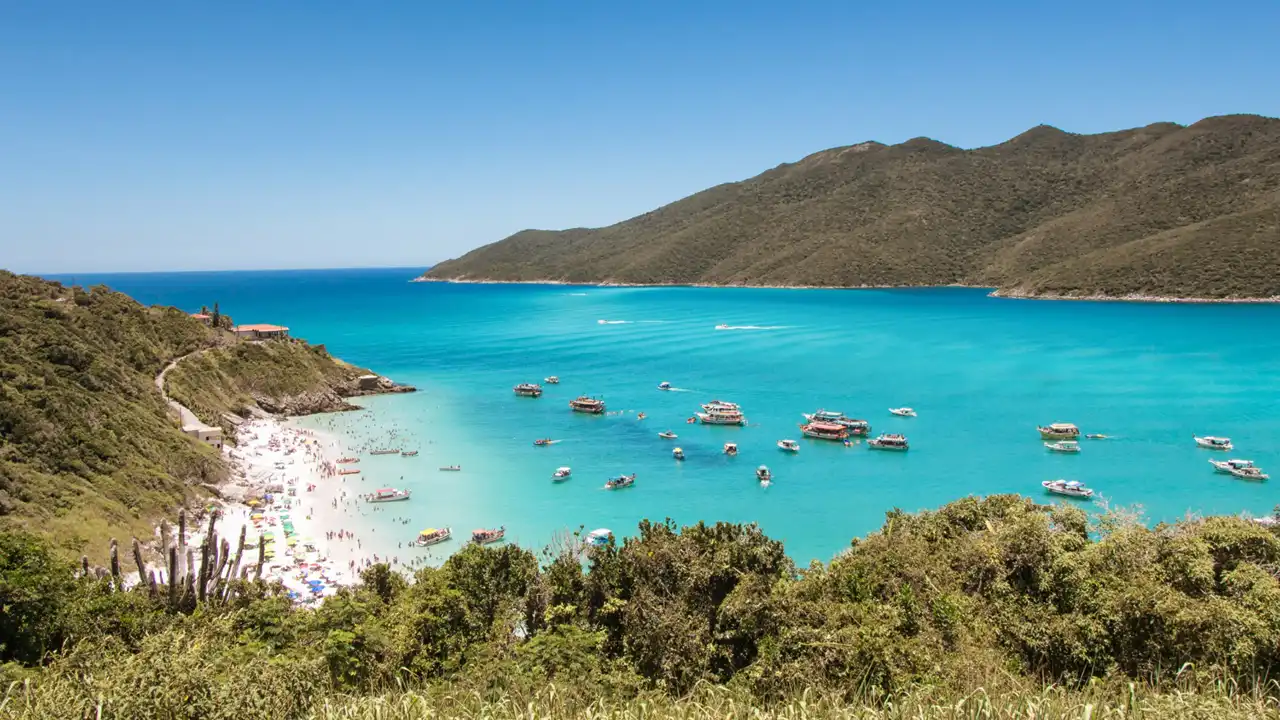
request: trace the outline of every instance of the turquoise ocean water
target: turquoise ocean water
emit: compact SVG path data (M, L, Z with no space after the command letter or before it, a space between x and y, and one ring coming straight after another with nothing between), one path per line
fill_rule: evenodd
M931 508L970 494L1020 492L1043 498L1040 480L1082 479L1113 504L1140 505L1150 521L1171 520L1190 512L1267 514L1280 500L1280 306L1186 305L1018 301L987 298L984 291L957 289L839 291L438 284L406 282L418 271L399 269L56 276L80 284L106 283L146 303L171 304L190 311L215 301L239 322L278 322L345 359L421 388L420 394L362 399L368 411L303 421L320 428L331 424L374 445L392 441L422 450L420 458L378 457L362 463L368 484L410 486L415 497L387 514L410 517L412 529L391 528L378 535L403 540L425 526L453 526L455 549L471 527L506 525L509 538L537 547L563 529L607 527L627 535L641 518L757 522L799 561L830 558L856 536L879 528L886 510ZM778 451L778 438L799 438L800 414L822 407L869 419L875 432L905 432L913 447L904 455L807 440L796 457ZM1229 435L1238 448L1228 456L1252 459L1279 479L1256 484L1213 473L1207 459L1227 457L1195 448L1193 434ZM1059 420L1114 439L1086 442L1078 457L1046 453L1034 427ZM713 397L740 402L751 424L744 428L690 426L683 420ZM602 395L616 416L591 417L569 412L567 401L581 393ZM555 374L563 381L536 400L514 397L512 385ZM614 493L600 489L607 476L637 472L636 487ZM763 462L775 472L772 487L758 486L752 471ZM573 479L554 485L549 476L559 465L573 466ZM888 407L914 406L918 419L894 418ZM720 447L731 440L741 446L738 458L724 457ZM563 441L546 449L531 446L539 436ZM438 473L438 465L462 464L463 473ZM669 457L675 444L686 450L684 464ZM664 428L680 434L675 442L657 438ZM656 391L660 381L670 381L680 392ZM715 330L722 322L742 329Z

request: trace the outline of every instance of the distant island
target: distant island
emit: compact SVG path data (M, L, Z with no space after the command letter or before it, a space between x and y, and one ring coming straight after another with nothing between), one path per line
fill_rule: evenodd
M1207 118L1187 127L1167 122L1112 133L1078 135L1041 125L997 146L965 150L923 137L892 146L871 142L825 150L743 181L716 186L629 220L598 229L526 230L430 268L420 279L441 281L804 287L883 287L965 285L997 288L1000 296L1148 300L1280 299L1280 120L1250 114Z

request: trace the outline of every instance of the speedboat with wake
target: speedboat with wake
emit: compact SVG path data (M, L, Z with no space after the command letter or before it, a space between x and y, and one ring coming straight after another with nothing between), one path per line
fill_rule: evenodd
M1094 492L1079 481L1069 481L1061 480L1043 481L1042 486L1050 493L1069 497L1085 499L1091 498Z
M668 430L658 433L658 437L665 439L675 439L679 436L673 432Z
M629 487L633 485L636 479L636 475L634 473L630 475L624 475L612 478L607 481L605 485L606 489L614 490Z
M552 444L552 440L548 438L543 438L541 439L537 439L533 442L534 446L540 447L545 446Z
M889 412L895 415L905 417L916 417L917 413L912 408L906 407L900 408L890 408Z
M1081 448L1078 442L1074 441L1057 441L1059 442L1045 443L1045 448L1051 452L1064 453L1077 453L1081 452Z
M664 391L668 391L672 389L672 385L668 382L664 381L658 384L657 389Z
M1199 447L1207 449L1228 451L1234 449L1230 438L1224 437L1206 436L1202 437L1197 436L1193 436L1196 443Z
M565 466L557 469L553 474L553 481L560 482L566 480L571 476L571 467Z
M777 447L785 452L798 453L800 449L800 447L797 441L789 439L778 440Z

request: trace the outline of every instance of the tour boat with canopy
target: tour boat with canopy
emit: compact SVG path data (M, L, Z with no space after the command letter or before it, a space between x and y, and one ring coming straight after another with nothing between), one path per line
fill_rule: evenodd
M568 479L571 475L571 467L565 466L557 469L553 474L553 479L556 481L562 481Z
M1074 440L1078 439L1081 433L1076 425L1069 423L1054 423L1047 426L1038 426L1038 430L1043 440L1049 440L1053 441L1062 440Z
M797 441L790 439L782 439L784 440L779 440L777 444L778 448L784 451L795 453L799 452L800 446Z
M620 489L632 486L636 479L636 475L634 474L620 476L609 479L605 484L605 488L611 490Z
M367 502L375 503L399 501L404 501L410 499L410 490L406 489L402 490L393 488L381 488L365 496Z
M604 414L606 407L603 400L587 396L580 396L569 402L570 408L576 412L591 414Z
M815 420L799 426L803 435L810 438L827 440L842 441L848 439L850 432L848 428L840 424Z
M821 409L813 413L806 413L801 415L811 424L820 423L831 425L839 425L847 430L849 435L856 436L868 436L871 429L868 421L849 417L838 411L827 411Z
M451 536L451 528L428 528L421 531L418 537L413 544L420 547L424 547L440 543L448 540Z
M520 383L513 388L516 395L524 397L540 397L543 391L540 385L529 383Z
M502 540L505 536L505 525L495 529L477 529L472 531L472 542L476 544L488 544Z
M1086 499L1091 498L1094 493L1092 489L1087 488L1084 484L1078 481L1060 480L1043 481L1042 485L1049 492L1055 494L1069 497Z
M1196 443L1199 447L1209 449L1226 451L1234 448L1230 439L1226 437L1204 436L1206 437L1193 436Z

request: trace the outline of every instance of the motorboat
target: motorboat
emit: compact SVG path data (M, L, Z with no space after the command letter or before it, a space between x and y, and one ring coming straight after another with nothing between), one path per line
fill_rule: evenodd
M402 501L410 499L410 490L405 489L403 490L391 488L381 488L365 496L366 502L377 503L385 502Z
M571 475L571 467L565 466L557 469L553 474L553 480L558 481L556 482L567 480Z
M362 473L360 469L343 469L338 472L338 475L353 475Z
M505 525L496 529L477 529L472 531L472 542L476 544L487 544L500 541L505 537Z
M388 448L386 449L378 449L370 451L369 455L385 455L398 454L401 452L399 448L392 449Z
M868 421L849 417L838 411L827 411L821 409L813 413L801 414L810 424L819 423L842 426L847 430L849 435L864 437L869 435L871 427Z
M756 476L759 481L763 483L767 483L771 481L772 476L771 472L766 466L762 465L756 469Z
M679 436L673 432L668 430L658 433L658 437L665 439L675 439Z
M445 471L456 472L461 471L461 465L453 465L451 466L443 466L439 468L439 471Z
M778 448L784 451L795 453L799 452L800 446L797 441L789 439L782 439L784 440L779 440L777 444Z
M1038 430L1043 440L1057 441L1060 440L1076 440L1081 435L1080 431L1076 425L1069 423L1054 423L1047 426L1038 426Z
M632 486L636 479L636 475L634 474L620 476L609 479L605 484L605 488L611 490L620 489Z
M1046 449L1052 452L1065 453L1077 453L1081 452L1081 447L1077 441L1057 441L1059 442L1044 443Z
M543 391L540 385L528 383L522 383L514 386L514 391L517 396L528 397L532 397L536 398L541 396Z
M451 536L451 528L428 528L423 530L412 544L420 547L424 547L440 543L448 540Z
M553 441L549 438L542 438L540 439L536 439L533 441L533 445L539 447L551 445Z
M420 451L414 450L410 451L402 451L401 454L404 457L413 457L418 455Z
M719 324L715 326L716 331L717 330L726 330L731 328L728 324Z
M709 402L701 405L702 409L709 412L714 410L731 411L740 411L741 409L738 404L726 401L722 401L713 399Z
M544 379L544 384L559 384L560 380L557 376L549 376Z
M594 546L598 546L607 544L613 535L610 529L604 528L600 528L587 533L585 538L587 543Z
M1225 437L1205 436L1206 437L1193 436L1197 445L1202 448L1216 450L1232 450L1233 448L1230 438Z
M1069 481L1061 480L1043 481L1042 485L1050 493L1069 497L1086 499L1091 498L1094 493L1092 489L1087 488L1084 484L1078 481Z
M672 385L668 382L664 381L658 384L657 389L664 391L668 391L672 389Z
M673 449L672 454L674 459L679 460L684 460L685 456L682 448L677 447Z
M739 410L733 410L713 409L703 413L694 413L701 423L713 425L736 425L741 426L746 424L746 419Z
M732 456L738 454L738 447L736 443L725 443L723 450L724 454Z
M1207 461L1215 467L1216 471L1225 474L1229 474L1234 470L1242 470L1255 467L1254 463L1250 460L1238 459L1231 459L1222 461L1214 460Z
M903 435L899 434L880 434L882 435L868 441L868 448L877 450L905 451L909 449L908 439Z
M581 396L569 402L570 408L576 412L591 414L604 414L606 407L603 400L587 396Z
M358 463L360 459L353 457L342 457L335 462L338 464L343 464Z
M1108 439L1109 437L1108 435L1097 433L1093 434L1087 434L1086 437L1088 439Z
M906 407L900 408L890 408L889 412L895 415L905 417L916 417L917 413L912 408Z
M1232 469L1229 473L1235 477L1247 480L1264 481L1270 477L1257 467L1248 467L1244 468Z
M848 428L840 424L820 421L811 421L810 423L799 425L803 435L807 437L818 439L841 441L848 439L850 432Z

